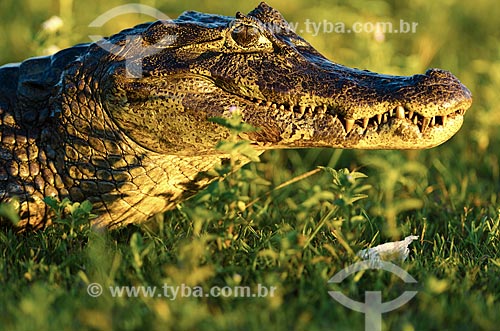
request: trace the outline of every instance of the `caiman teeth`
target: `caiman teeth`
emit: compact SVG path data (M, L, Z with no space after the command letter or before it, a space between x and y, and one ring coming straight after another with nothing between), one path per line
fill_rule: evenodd
M369 123L369 118L364 118L363 121L363 129L364 131L367 127Z
M402 106L397 106L391 111L381 114L377 114L370 118L363 118L356 120L354 124L356 124L363 130L363 134L369 127L378 127L391 121L391 119L407 120L411 121L415 125L417 125L421 133L425 133L429 128L437 126L444 126L447 124L448 120L452 114L444 115L441 116L425 117L413 111L408 111ZM351 120L343 120L342 122L347 133L353 130L354 126L351 122ZM453 113L462 116L465 111L462 110L458 110Z
M272 103L274 102L255 99L254 102L257 106L264 106L272 109L274 114L278 114L281 111L288 111L297 118L302 118L305 116L316 116L320 119L327 114L341 121L347 136L354 128L356 124L362 129L363 133L370 127L377 127L389 122L393 119L406 120L410 121L419 128L420 132L424 133L428 128L436 126L445 126L452 115L462 115L466 112L462 109L458 109L454 113L445 115L429 117L425 117L419 114L414 111L405 109L401 104L381 114L377 114L370 118L352 119L346 119L343 115L336 112L334 108L325 104L317 105L298 105L291 103Z
M422 132L426 132L425 131L429 125L431 121L430 118L424 117L422 123Z
M403 107L402 106L398 106L396 109L396 117L400 119L404 119L405 117L405 111Z
M354 125L355 121L354 119L346 119L345 129L347 134L351 131Z

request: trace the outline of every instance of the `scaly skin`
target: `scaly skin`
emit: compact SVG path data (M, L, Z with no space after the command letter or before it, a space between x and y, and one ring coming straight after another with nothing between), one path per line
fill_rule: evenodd
M88 199L93 203L97 214L96 225L112 227L147 220L151 215L170 209L214 180L203 173L228 158L213 149L217 142L228 137L228 130L210 121L211 117L229 116L234 109L239 109L245 121L261 130L246 135L258 149L308 147L404 149L411 148L428 148L443 143L456 133L462 124L464 111L471 106L471 93L451 73L437 69L428 70L425 74L405 77L384 75L348 68L327 60L291 30L279 12L263 3L247 15L237 13L235 18L187 11L175 21L144 24L122 32L98 43L74 46L49 57L29 59L21 63L0 67L0 202L16 200L22 220L19 227L37 228L50 223L50 214L42 200L46 196L77 201ZM131 68L141 68L140 76L131 77Z

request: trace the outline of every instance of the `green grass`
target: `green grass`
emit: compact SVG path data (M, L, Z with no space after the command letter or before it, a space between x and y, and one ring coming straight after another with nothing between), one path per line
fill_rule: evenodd
M499 8L494 1L459 2L389 1L326 3L276 0L270 3L292 21L303 22L306 18L317 21L419 21L417 33L405 35L388 34L383 42L376 42L371 34L302 34L327 56L343 64L387 73L412 74L432 66L453 71L473 92L474 104L461 131L452 140L434 149L422 151L347 151L318 149L265 152L260 163L252 163L220 182L216 182L192 199L144 226L133 226L107 233L92 232L85 225L85 206L72 205L74 216L43 232L16 234L9 230L0 231L0 330L262 330L364 330L364 315L345 308L330 297L327 291L338 290L361 302L365 291L382 290L384 302L397 297L406 289L419 292L406 306L382 316L383 330L496 330L500 324L500 212L499 127L500 53L497 20ZM60 0L61 7L28 0L4 1L0 4L2 43L0 62L15 61L41 53L54 43L63 47L87 39L86 24L120 1L90 8L85 2L69 2ZM328 280L344 267L356 261L355 253L360 249L412 234L421 238L410 246L410 258L401 266L419 282L413 286L385 272L369 271L348 278L339 285L328 284ZM159 290L164 284L204 288L247 286L256 291L259 286L276 287L275 297L178 297L174 300L159 296L112 297L109 286L156 286ZM216 2L194 1L180 4L143 2L157 7L174 17L182 10L194 9L231 15L237 10L247 11L254 6L222 1ZM62 15L68 24L55 36L41 34L39 25L52 15ZM87 294L87 286L99 282L105 290L97 299ZM365 173L368 177L356 177L355 172ZM132 17L124 25L137 24ZM317 166L328 167L317 172Z

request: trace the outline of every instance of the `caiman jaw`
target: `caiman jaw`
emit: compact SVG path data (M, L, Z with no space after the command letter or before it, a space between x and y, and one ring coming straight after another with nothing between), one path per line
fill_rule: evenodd
M419 149L437 146L452 137L461 128L465 111L470 107L472 100L470 91L448 72L432 68L425 75L416 75L417 79L439 75L444 76L443 80L438 80L436 85L450 86L453 93L448 94L444 88L437 89L433 84L423 85L401 85L408 90L403 94L409 96L408 101L394 93L386 99L376 97L372 100L382 99L382 102L360 99L360 103L340 104L334 102L338 100L333 98L331 103L317 103L313 105L299 105L289 102L281 103L242 96L249 105L243 107L244 116L253 124L268 132L280 132L279 137L270 138L268 134L254 134L255 141L265 148L302 147L324 147L379 149ZM415 97L420 91L427 88L431 98L422 101ZM393 76L393 80L411 81L412 77L399 77ZM378 90L372 90L368 95L375 91L381 96L384 87L375 84ZM328 98L317 98L329 102Z
M286 138L275 145L264 144L263 148L304 147L313 146L320 147L324 146L344 148L389 149L418 149L434 147L446 141L460 129L466 109L470 106L470 101L462 107L445 114L428 117L407 109L401 105L382 113L369 117L357 119L346 118L337 112L334 108L327 105L311 106L295 106L287 104L278 104L261 100L254 100L254 104L266 110L273 118L288 119L293 120L299 127L301 123L330 123L327 130L336 130L335 139L331 140L328 133L311 132L309 136L301 134L300 139ZM297 127L296 132L300 132L302 128ZM325 138L315 139L317 135ZM299 137L296 134L291 136ZM312 127L318 126L311 124Z
M255 105L265 105L272 113L276 114L279 112L288 112L289 116L298 119L302 119L307 116L315 116L321 118L325 116L330 116L339 121L343 125L345 136L348 136L355 126L359 129L362 129L362 133L367 132L371 128L375 129L385 123L395 120L405 120L409 123L412 123L423 135L429 128L446 126L448 119L456 120L458 118L463 116L468 106L448 113L448 114L430 117L426 117L414 111L408 110L401 105L394 108L383 113L370 117L359 119L346 118L342 115L337 113L332 107L327 105L313 106L295 106L287 104L277 104L270 101L266 102L262 100L254 99Z
M471 106L472 100L470 91L451 73L438 69L429 69L425 74L409 76L392 76L343 67L323 59L319 70L310 65L310 72L316 73L317 81L305 76L293 75L293 86L306 87L312 92L299 88L295 94L288 95L270 89L263 92L269 100L244 96L246 102L257 105L258 111L248 110L246 116L253 125L262 127L269 132L280 132L279 137L271 139L265 134L262 139L256 134L256 141L271 140L280 147L323 147L377 149L420 149L434 147L451 138L461 127L465 111ZM286 100L278 103L272 100ZM269 129L273 121L275 127ZM262 113L255 116L252 112ZM300 64L306 68L307 64Z

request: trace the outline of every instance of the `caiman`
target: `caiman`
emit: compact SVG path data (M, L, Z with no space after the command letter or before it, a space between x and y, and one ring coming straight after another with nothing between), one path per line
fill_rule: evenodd
M319 147L375 149L404 149L429 148L444 142L454 135L462 125L464 114L471 104L471 93L457 78L447 71L435 69L411 76L384 75L343 66L327 59L293 31L280 13L263 2L246 16L239 12L231 17L188 11L174 20L142 24L95 43L77 45L47 57L30 58L19 64L8 64L0 67L0 202L14 201L21 218L20 228L40 228L50 223L50 211L43 201L45 196L76 201L90 200L94 204L95 225L111 227L145 221L153 215L170 209L214 180L200 175L227 160L228 155L216 151L214 145L230 136L229 130L209 119L228 116L237 109L245 122L259 129L243 135L258 149Z

